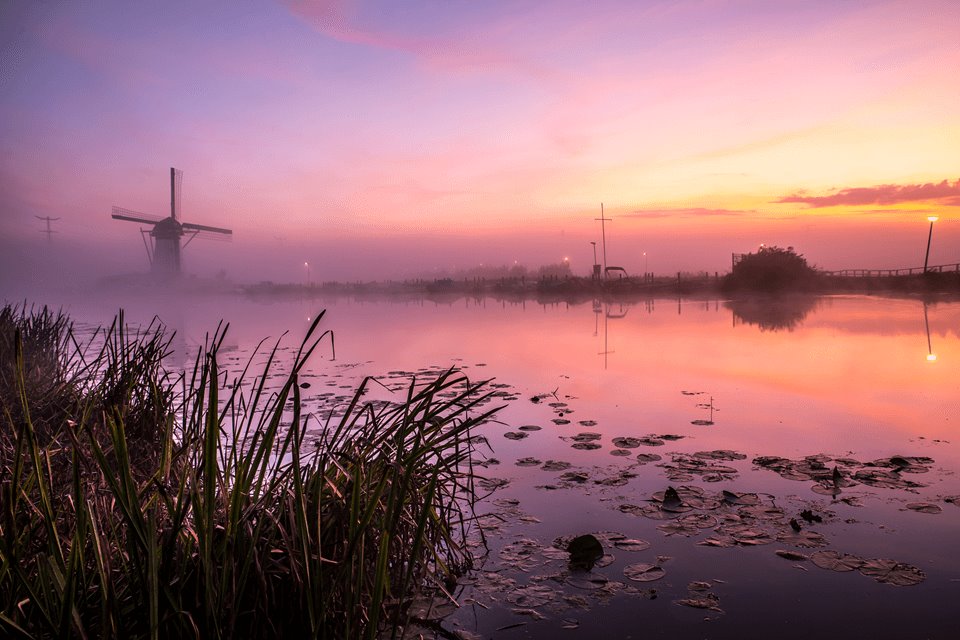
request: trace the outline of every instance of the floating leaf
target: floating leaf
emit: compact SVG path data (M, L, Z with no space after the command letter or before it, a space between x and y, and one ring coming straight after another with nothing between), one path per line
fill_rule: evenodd
M570 471L563 474L560 477L561 480L581 484L585 482L589 479L589 475L585 472Z
M859 570L862 574L873 578L879 582L896 586L910 586L918 584L924 581L926 577L923 571L914 566L887 559L873 559L865 561Z
M572 445L572 448L580 450L593 450L600 449L602 445L592 442L577 442Z
M562 471L568 469L572 466L569 462L553 460L548 460L542 465L541 469L545 471Z
M589 427L595 426L597 425L597 421L593 420L583 420L578 422L578 424L582 426Z
M515 432L512 431L504 433L504 437L511 440L520 440L528 437L528 433L524 432Z
M516 465L523 467L538 466L542 463L539 459L531 457L524 457L516 460Z
M821 550L811 554L810 559L815 565L821 568L839 572L849 572L860 568L865 563L864 559L854 555L846 554L833 550Z
M825 546L827 542L823 535L818 532L807 530L801 531L790 531L781 533L777 536L777 540L788 544L792 544L799 547L811 548Z
M662 567L658 565L643 563L637 563L626 566L623 571L624 575L630 580L640 582L648 582L658 580L662 578L666 575Z
M778 556L788 560L795 561L805 561L809 557L802 553L786 550L778 550L774 552Z
M626 449L614 449L610 451L611 455L622 457L631 455L630 451Z
M754 493L739 493L726 490L722 490L721 494L723 502L734 505L744 505L746 506L759 504L760 500L758 494Z
M527 431L531 432L534 431L538 431L542 429L542 427L535 425L523 425L519 427L518 426L518 430L523 431Z
M617 437L613 438L612 442L616 447L629 449L639 447L641 443L640 439L633 437Z
M641 463L645 463L659 461L663 458L656 454L641 453L636 456L636 459Z
M905 505L906 509L921 513L932 514L938 514L942 512L942 508L938 505L931 503L909 503Z
M714 422L710 420L700 419L691 420L691 424L699 426L709 426L714 424Z
M555 590L545 585L527 585L506 593L506 600L510 603L517 606L527 608L541 606L555 599L557 594Z
M700 458L718 460L726 460L730 461L746 459L746 455L730 450L713 450L711 451L703 451L695 453L694 456Z
M664 440L658 438L648 437L644 437L639 439L638 439L640 444L646 446L662 446L665 444Z
M602 435L600 433L590 432L583 432L575 435L569 438L575 442L592 442L601 439Z
M719 606L719 598L714 594L708 593L700 596L684 598L674 601L678 605L702 609L710 610L722 613L724 612Z
M615 540L613 543L616 548L628 551L640 551L648 549L650 547L650 543L640 539L624 538Z

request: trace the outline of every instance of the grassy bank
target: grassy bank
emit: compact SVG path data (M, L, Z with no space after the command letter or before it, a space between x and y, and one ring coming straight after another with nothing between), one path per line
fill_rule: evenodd
M275 346L261 372L245 371L245 380L228 380L218 364L218 351L227 327L218 327L188 373L174 375L161 365L171 339L158 324L131 334L120 317L98 335L96 350L76 344L67 317L53 312L6 306L0 315L0 634L6 637L199 638L259 637L370 638L394 634L408 622L407 604L416 592L438 594L472 563L463 540L470 522L472 491L468 469L471 431L494 413L478 409L486 398L481 387L452 372L423 384L412 382L402 402L376 408L360 401L369 380L363 382L339 419L322 427L304 412L298 377L310 356L332 336L311 327L293 363L278 363ZM279 390L268 391L265 380L278 366L290 367Z

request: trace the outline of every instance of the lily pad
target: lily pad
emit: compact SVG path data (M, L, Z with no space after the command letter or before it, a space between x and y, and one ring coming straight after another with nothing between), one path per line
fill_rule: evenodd
M592 442L577 442L572 445L572 448L580 450L593 450L600 449L602 445Z
M531 457L524 457L517 460L516 463L517 466L526 467L538 466L542 463L539 459Z
M520 440L528 437L528 433L524 432L514 432L513 431L504 433L504 437L511 440Z
M942 512L942 508L938 505L931 503L922 503L909 503L905 505L905 509L927 514L938 514Z
M860 568L865 563L864 559L854 555L842 553L834 550L821 550L813 553L810 557L811 561L817 566L821 568L839 572L849 572Z
M650 543L644 540L628 538L615 540L613 543L616 548L628 551L640 551L648 549L650 547Z
M865 561L858 569L864 575L873 578L879 582L896 586L912 586L923 582L926 577L922 570L914 566L888 559L873 559Z
M662 439L651 437L644 437L639 439L638 439L640 444L646 446L663 446L666 442Z
M630 451L626 449L614 449L609 452L612 455L622 457L631 455Z
M633 437L617 437L613 438L612 442L616 447L630 449L639 447L641 443L640 439Z
M641 453L636 456L637 462L644 463L653 462L662 460L662 457L656 454Z
M785 559L793 561L804 561L808 559L808 556L802 553L786 550L778 550L774 552L778 556Z
M602 435L600 433L590 432L583 432L575 435L569 438L575 442L592 442L601 439Z
M635 563L625 567L623 571L625 576L632 581L643 582L648 582L658 580L664 577L667 573L658 565L643 563Z
M724 612L719 606L719 598L710 592L701 596L690 597L673 601L678 605L695 608L709 610L722 613Z
M542 429L542 427L535 425L523 425L519 427L518 426L518 430L523 431L530 431L528 432L538 431Z
M545 471L563 471L568 469L572 466L569 462L553 460L548 460L542 465L541 469Z

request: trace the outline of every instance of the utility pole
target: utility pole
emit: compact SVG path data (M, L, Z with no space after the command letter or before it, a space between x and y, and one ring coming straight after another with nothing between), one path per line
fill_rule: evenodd
M51 222L61 219L58 217L53 217L47 216L43 217L39 216L34 216L38 219L46 222L46 229L39 232L47 234L48 243L52 241L52 234L57 232L52 230L51 226Z
M603 260L603 264L604 270L603 277L605 280L607 273L607 260L605 238L605 222L612 219L606 219L604 213L604 207L601 201L601 218L595 220L601 221L602 227L602 238Z
M925 256L925 260L924 264L923 273L927 273L930 249L932 237L932 234L934 223L940 218L936 215L932 215L927 218L930 223L928 235L928 239Z

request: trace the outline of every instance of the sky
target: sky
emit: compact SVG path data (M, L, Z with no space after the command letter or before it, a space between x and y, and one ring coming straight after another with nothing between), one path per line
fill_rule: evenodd
M960 263L960 3L955 1L653 2L408 1L52 2L0 1L0 267L9 279L45 271L67 276L145 272L148 259L136 224L110 219L112 205L162 216L169 211L169 167L183 170L182 220L234 229L230 243L198 238L183 251L186 270L205 276L223 272L237 281L302 281L309 262L312 280L393 279L517 262L533 268L568 258L575 272L588 273L596 241L602 258L601 202L608 262L633 272L728 271L732 255L767 245L793 246L821 269L921 267L929 231L927 216L936 214L929 263ZM50 238L38 217L55 217Z

